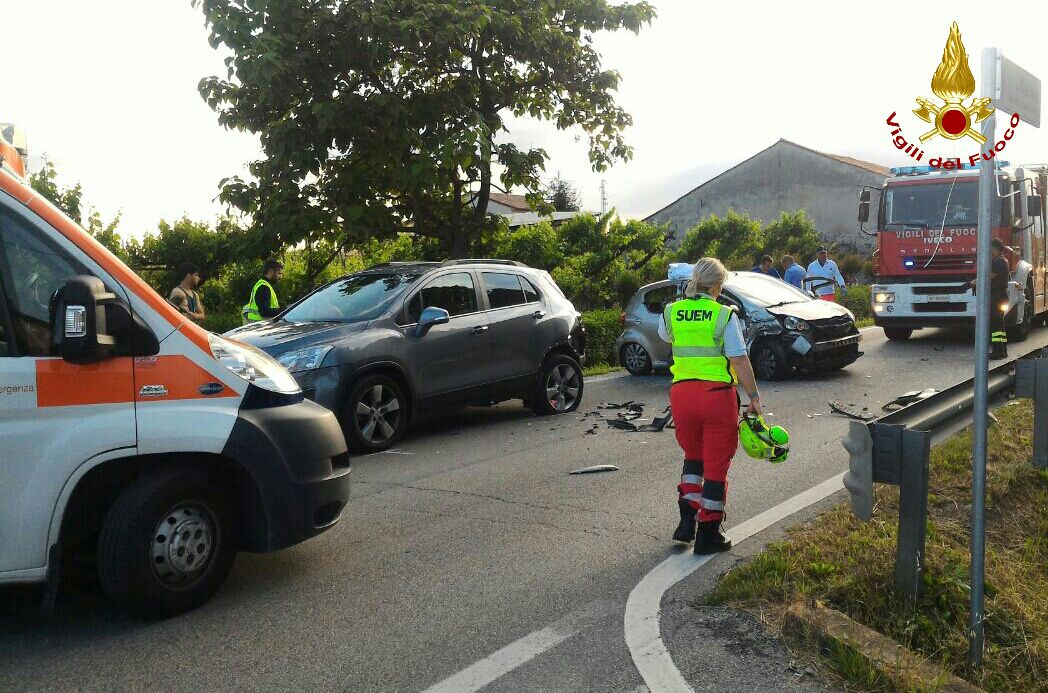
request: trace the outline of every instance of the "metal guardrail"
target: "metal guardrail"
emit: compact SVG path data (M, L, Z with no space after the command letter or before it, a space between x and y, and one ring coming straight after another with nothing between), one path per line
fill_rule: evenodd
M915 602L921 591L926 537L929 454L933 434L947 425L970 421L975 398L973 377L936 394L869 422L853 421L843 443L850 455L849 468L843 483L850 493L853 513L860 519L868 521L872 516L874 483L892 484L900 487L899 528L895 569L895 585L898 592ZM1010 394L1035 400L1034 436L1034 465L1041 469L1048 467L1048 358L1043 358L1046 350L1039 350L999 365L988 372L988 389L990 397Z

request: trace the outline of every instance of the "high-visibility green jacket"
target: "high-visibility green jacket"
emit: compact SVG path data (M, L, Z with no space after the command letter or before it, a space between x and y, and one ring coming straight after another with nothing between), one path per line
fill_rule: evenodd
M671 368L674 383L684 380L701 380L734 384L739 382L729 359L724 353L723 335L733 311L731 307L720 304L708 296L700 296L671 303L663 310L666 326L672 340L673 364Z
M259 321L263 319L256 302L256 294L258 289L263 286L268 287L270 299L268 308L275 309L279 307L277 296L274 287L264 278L257 281L251 291L248 303L243 306L242 313L244 325L250 322Z

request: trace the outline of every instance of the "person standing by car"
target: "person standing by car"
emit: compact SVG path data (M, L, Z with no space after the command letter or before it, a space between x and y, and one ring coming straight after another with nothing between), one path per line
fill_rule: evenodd
M783 275L783 280L787 283L799 289L803 289L803 280L805 276L805 270L795 260L793 256L789 255L785 255L782 259Z
M822 300L836 301L836 293L834 282L843 289L845 285L845 281L835 261L829 259L826 247L820 247L817 252L817 259L810 264L807 270L807 276L832 280L832 282L816 288L816 292Z
M779 273L774 267L774 259L769 255L764 255L760 260L758 264L754 266L751 270L753 272L771 276L777 279L783 279Z
M183 314L198 322L202 321L206 318L204 307L196 290L201 281L199 267L192 263L184 263L178 267L178 275L182 277L181 282L171 290L168 300Z
M274 286L282 277L283 265L275 260L267 260L263 266L263 278L258 280L252 289L248 302L242 309L243 324L259 321L273 317L280 312L279 304Z
M991 243L991 277L990 281L991 299L991 308L989 325L992 349L990 359L1000 359L1007 358L1007 335L1004 318L1009 300L1007 291L1011 273L1009 263L1004 255L1005 245L1000 239L994 238ZM976 280L972 280L967 284L974 289L976 285Z
M673 360L670 399L677 440L685 455L678 493L680 523L672 536L675 541L694 542L695 554L708 554L728 550L732 541L720 530L725 508L727 472L739 441L738 429L740 401L735 385L742 383L749 399L748 412L761 415L761 405L739 318L732 308L717 301L728 274L724 266L715 258L702 258L695 264L692 279L685 289L685 298L670 304L665 308L659 330L660 337L672 345Z

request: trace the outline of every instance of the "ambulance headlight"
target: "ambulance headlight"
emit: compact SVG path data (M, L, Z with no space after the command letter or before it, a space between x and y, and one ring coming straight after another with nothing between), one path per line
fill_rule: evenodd
M256 386L271 391L284 394L296 394L301 391L296 381L280 363L259 349L243 343L224 338L214 334L209 334L210 347L216 360L239 377Z
M287 352L278 356L277 361L291 373L303 371L312 370L319 368L328 352L333 348L332 345L320 345Z

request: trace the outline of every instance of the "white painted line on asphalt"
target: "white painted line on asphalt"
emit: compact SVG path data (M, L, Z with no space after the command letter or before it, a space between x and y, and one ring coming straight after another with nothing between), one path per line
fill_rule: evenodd
M589 625L602 604L598 600L572 612L544 628L530 633L422 692L427 693L473 693L581 631Z
M866 326L868 327L861 328L858 332L863 333L874 330L881 329L880 327L874 326Z
M641 580L630 593L627 601L624 620L625 639L636 667L652 693L695 693L675 665L661 637L659 621L662 597L668 589L709 561L714 556L698 556L689 550L667 558ZM829 496L843 488L843 472L728 530L727 535L737 544L793 514Z

